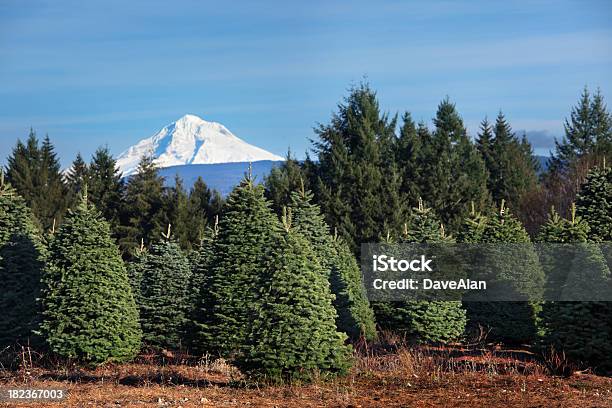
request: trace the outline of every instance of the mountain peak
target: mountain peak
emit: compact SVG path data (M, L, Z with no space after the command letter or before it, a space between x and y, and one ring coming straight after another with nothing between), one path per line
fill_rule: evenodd
M138 163L143 155L149 155L153 156L157 165L162 168L180 165L264 161L262 160L280 161L285 159L260 148L249 144L236 136L220 123L207 121L194 114L187 114L167 125L154 135L139 142L122 153L117 160L117 164L125 176L133 174L137 170Z

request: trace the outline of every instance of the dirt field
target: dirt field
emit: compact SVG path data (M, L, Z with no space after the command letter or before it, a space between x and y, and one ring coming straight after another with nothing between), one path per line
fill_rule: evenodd
M101 367L94 370L48 369L24 369L17 371L0 371L0 388L67 389L69 397L60 403L38 402L5 402L0 405L14 407L53 406L112 407L348 407L545 407L612 407L612 378L576 372L568 377L553 377L542 365L525 359L510 358L507 353L489 353L478 356L448 352L444 355L427 350L402 350L388 355L358 358L350 376L329 381L318 381L312 384L275 386L257 385L246 385L235 370L222 362L186 365L178 363L160 366L144 361L135 364Z

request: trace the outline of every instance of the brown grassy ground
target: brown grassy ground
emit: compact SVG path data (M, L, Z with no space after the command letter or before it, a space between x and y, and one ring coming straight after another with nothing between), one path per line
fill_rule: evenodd
M236 370L221 362L192 364L182 364L179 360L163 366L155 364L145 358L134 364L101 367L90 370L60 368L44 369L27 368L16 371L0 371L0 388L21 388L68 389L69 398L61 403L5 403L4 406L19 407L50 406L115 407L295 407L471 407L612 407L612 378L576 373L564 378L550 375L542 365L523 352L493 351L477 352L460 349L404 348L384 355L361 354L349 376L328 381L318 381L312 384L275 386L255 385L245 386Z

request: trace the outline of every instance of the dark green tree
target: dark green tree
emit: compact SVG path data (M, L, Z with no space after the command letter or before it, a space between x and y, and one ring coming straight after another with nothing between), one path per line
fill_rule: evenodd
M546 347L551 347L558 352L562 352L576 364L606 368L612 368L612 350L610 333L610 308L608 302L586 301L557 301L544 303L541 314L541 325L543 329L542 343ZM576 214L574 206L571 220L563 219L553 210L548 221L541 230L537 239L554 249L554 254L545 258L544 266L548 276L549 285L559 295L564 284L571 284L572 294L576 294L576 286L592 283L597 287L587 287L587 296L594 296L602 284L602 280L589 276L572 282L571 275L572 266L581 271L587 271L593 273L603 272L609 281L610 272L597 245L587 244L590 229L588 223ZM586 255L598 265L586 261L584 256L578 255Z
M191 350L204 354L206 350L202 348L197 334L199 329L198 322L206 321L208 313L212 310L214 305L213 298L210 294L212 281L211 276L212 261L215 242L218 234L218 216L213 227L208 227L202 232L200 242L190 254L191 274L188 289L188 300L187 321L184 330L185 334L184 337Z
M251 326L247 341L237 362L239 367L250 376L278 381L307 380L318 374L332 375L345 373L350 366L351 347L344 344L346 335L337 331L335 325L336 315L332 302L333 298L324 272L309 242L300 234L291 230L290 217L284 217L285 230L274 238L272 245L273 251L266 256L267 266L260 278L261 300L255 314L256 318Z
M308 179L305 174L296 158L291 155L291 151L288 151L285 161L278 167L274 167L264 181L266 192L266 197L271 201L273 209L280 215L282 208L290 205L292 192L297 191L303 183L308 189Z
M164 232L168 223L163 200L164 178L159 176L152 157L143 156L139 164L137 173L131 176L127 183L121 207L120 245L125 254L132 254L135 249L139 247L143 240L146 245L155 240Z
M375 310L379 323L386 328L406 333L418 341L448 342L462 337L466 326L466 313L459 301L417 301L398 301L386 303L375 302ZM453 238L447 235L432 209L425 206L420 198L419 205L411 213L405 226L404 232L399 243L454 243Z
M585 182L581 186L576 198L577 213L580 217L587 221L590 227L590 240L612 242L612 168L608 167L595 167L588 172Z
M72 206L79 203L83 188L83 186L89 182L89 170L88 166L83 159L80 153L78 153L69 170L65 175L65 179L71 199L69 200Z
M533 153L530 145L526 138L521 140L514 134L510 125L500 110L493 128L494 138L490 134L491 129L487 128L488 124L485 119L477 144L482 155L488 172L488 179L487 186L495 202L505 201L514 207L521 199L525 193L536 187L537 177L535 163L532 157Z
M423 199L435 208L444 224L456 229L468 212L468 205L471 201L475 202L478 208L483 208L488 202L490 198L486 187L487 175L485 165L476 148L469 139L462 120L456 109L455 105L447 97L439 104L434 123L436 128L430 140L423 148L423 155L421 159L423 178Z
M43 228L50 229L55 225L59 225L67 206L68 194L67 188L64 184L59 161L48 136L43 141L41 146L35 134L32 129L25 146L19 140L8 160L7 176L12 185L24 199Z
M490 275L490 285L497 285L498 290L503 291L504 298L514 297L525 301L498 301L486 302L482 301L472 302L468 296L464 297L470 324L467 330L471 332L477 331L479 326L487 329L491 340L513 343L533 342L537 332L537 315L540 309L539 299L542 299L545 279L536 251L530 243L529 236L520 222L511 214L502 200L500 208L487 216L484 223L484 229L480 232L479 263ZM476 243L475 235L463 235L472 238L470 243Z
M555 141L555 151L549 164L550 172L566 171L581 157L592 155L612 159L612 116L607 109L602 95L598 89L595 95L591 95L587 87L585 87L578 103L570 112L570 117L565 120L565 137L560 141Z
M190 263L178 244L170 239L170 226L163 240L153 243L147 252L134 260L140 263L129 268L133 270L132 276L141 273L139 293L136 297L139 301L140 319L143 335L143 341L148 345L164 348L173 349L180 348L182 335L188 309L188 284L190 280L191 272Z
M89 168L89 175L90 179L88 183L90 201L102 212L105 219L110 222L114 237L118 236L118 232L120 221L121 205L124 187L121 173L114 158L107 147L99 147L93 155Z
M110 361L126 361L132 359L140 350L141 332L138 322L138 312L130 286L128 276L117 246L111 237L110 226L93 206L87 202L86 189L80 204L73 210L69 211L65 221L51 239L49 249L50 254L46 265L42 298L43 312L42 334L51 350L60 356L94 364Z
M0 349L16 344L27 345L38 323L39 309L37 302L40 293L40 282L44 265L45 249L38 230L35 225L32 215L25 202L4 178L4 173L0 169L0 317Z
M200 310L195 320L197 348L215 354L227 356L239 351L244 344L253 318L252 310L257 307L259 300L256 290L261 284L259 279L265 268L264 257L272 248L273 239L280 229L279 221L269 207L269 203L265 200L263 186L256 185L249 173L228 197L219 221L219 233L215 241L210 270L210 284L207 296L210 297L207 310Z
M354 339L362 335L368 339L373 339L376 335L374 317L365 293L359 268L353 254L347 248L346 244L339 239L333 239L319 207L312 202L313 196L309 191L304 190L304 186L300 184L299 191L292 192L290 206L293 228L308 240L316 254L323 271L331 286L332 292L335 296L334 305L337 312L337 328Z
M197 241L191 241L190 238L193 234L191 230L194 226L194 221L197 225L197 220L191 220L189 209L189 197L184 187L182 178L176 173L173 187L165 188L163 197L164 203L164 209L165 215L169 221L173 226L174 235L176 240L183 249L189 251Z

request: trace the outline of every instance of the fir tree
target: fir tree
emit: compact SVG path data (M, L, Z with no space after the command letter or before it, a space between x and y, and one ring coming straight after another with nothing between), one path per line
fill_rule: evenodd
M603 166L591 169L587 176L578 193L576 202L578 215L586 220L590 227L590 240L612 242L612 168Z
M33 221L33 216L24 201L4 178L4 174L0 169L0 317L0 349L18 343L25 345L29 343L30 336L38 323L38 314L39 310L37 302L40 290L40 281L44 264L45 249L38 231Z
M185 327L185 338L190 348L195 351L205 353L198 341L197 333L199 328L198 323L207 320L207 315L213 308L213 299L210 293L212 288L211 273L212 261L215 242L218 234L218 216L212 228L208 228L202 233L199 245L191 252L190 261L192 273L188 288L188 302L187 321Z
M359 268L354 257L347 248L346 244L339 239L335 241L331 237L329 229L318 206L312 203L312 193L305 191L302 183L299 190L292 193L290 210L292 214L294 229L308 240L318 257L326 278L330 282L332 292L335 296L334 305L338 314L337 325L338 329L353 338L357 338L363 334L368 340L376 336L374 317L366 297Z
M559 301L544 303L541 315L541 324L543 328L542 344L548 347L552 346L556 351L565 353L568 358L576 363L607 368L612 367L612 354L610 325L610 308L607 302L596 302ZM575 294L575 284L588 284L593 281L598 287L587 288L592 299L600 287L602 282L592 276L586 277L577 282L567 282L568 274L571 280L572 265L582 271L596 272L601 271L609 277L610 272L601 253L594 253L593 249L599 250L598 246L590 245L586 248L580 248L588 241L589 225L577 215L574 206L571 220L562 219L553 209L548 221L541 230L538 239L548 247L553 244L554 254L546 258L549 261L544 263L548 275L549 287L559 292L565 283L573 286L572 294ZM583 257L574 257L577 253L588 254L600 265L587 264Z
M511 205L518 204L525 193L535 187L537 183L536 167L533 160L531 147L526 139L522 141L517 138L501 110L497 117L494 127L494 138L490 140L490 135L484 134L488 130L484 129L479 141L479 146L485 143L484 139L489 138L487 148L481 147L481 151L489 174L487 185L494 201L499 202L503 200Z
M41 331L50 349L61 356L89 363L103 363L107 361L127 361L134 357L140 348L141 332L138 322L138 311L131 291L127 273L117 246L112 239L109 225L95 208L87 202L87 194L85 190L81 202L74 211L70 211L65 221L51 239L48 259L43 280L43 320Z
M177 243L170 239L170 225L164 240L153 243L147 253L135 259L142 264L133 266L134 271L141 271L140 287L137 298L139 302L140 318L143 334L143 340L146 344L163 348L176 349L181 346L182 331L186 322L186 315L188 308L188 283L190 279L191 271L189 262Z
M124 197L122 201L121 212L120 243L124 253L131 254L140 244L143 239L146 245L164 232L168 222L164 209L163 196L163 189L164 179L158 175L157 169L151 157L143 156L139 164L137 173L129 178L126 187Z
M423 199L435 208L444 223L454 228L458 225L467 213L468 204L473 200L479 208L486 205L489 199L489 195L486 187L487 175L484 163L477 150L468 137L462 120L456 109L455 105L447 98L439 104L434 123L436 128L428 144L423 147L423 155L421 161L423 165Z
M461 302L453 301L402 301L404 302L376 303L375 308L378 320L383 327L401 331L413 336L419 341L445 342L458 339L463 335L466 323L466 313L461 306ZM431 208L427 208L419 198L419 204L412 212L405 227L404 233L400 239L400 243L453 243L453 239L445 234L444 230Z
M114 158L107 147L101 147L96 150L91 160L89 175L90 179L88 184L90 200L101 212L105 219L111 223L111 227L114 236L118 236L118 231L120 222L121 202L123 194L124 186L121 173Z
M540 309L538 299L542 298L545 278L536 253L524 228L518 220L510 214L502 200L501 207L486 218L484 229L481 234L479 243L495 245L479 245L480 263L490 273L494 272L492 284L502 291L504 296L509 298L511 292L517 299L526 299L522 301L472 302L468 294L464 297L470 323L469 331L475 331L478 326L489 329L490 339L512 343L530 342L535 339L537 328L537 315Z
M367 84L351 89L349 96L338 107L338 112L333 115L330 124L320 126L315 130L319 138L314 149L318 156L319 162L315 169L317 176L315 189L319 202L329 224L334 226L355 252L361 242L374 242L390 228L398 232L402 225L394 225L393 219L401 219L406 212L405 200L396 195L401 186L401 176L395 162L396 137L394 133L397 119L381 113L376 95ZM382 208L380 202L386 203Z
M550 172L565 171L581 157L591 155L606 157L610 160L612 153L612 115L608 111L599 89L593 97L585 86L578 103L570 112L570 117L565 120L565 137L560 141L555 141L555 151L549 164Z
M317 374L344 374L350 365L350 347L343 345L347 335L337 332L335 324L336 314L332 303L333 297L329 290L329 286L317 257L310 244L304 237L291 229L289 217L284 217L285 230L276 236L272 244L273 251L266 257L267 266L261 277L261 301L258 308L245 345L238 361L238 367L250 376L269 379L276 381L308 380Z
M278 220L269 207L269 203L265 200L263 186L255 185L250 173L229 195L220 218L219 233L214 245L213 255L210 264L210 288L207 294L210 298L209 309L200 311L195 322L197 329L195 335L197 339L197 348L214 354L229 355L239 351L244 344L253 317L252 312L259 301L256 294L256 288L260 285L259 278L265 268L264 257L272 248L273 239L280 227Z
M296 158L291 155L291 151L288 151L284 162L278 167L273 167L270 173L265 179L264 183L266 191L266 197L270 200L275 211L280 214L283 208L290 205L292 192L297 191L303 183L308 189L308 180Z
M173 187L165 189L163 198L164 202L164 211L170 223L173 225L174 235L177 241L183 249L189 251L196 242L189 240L192 234L190 231L194 226L190 217L189 208L189 197L184 187L182 178L176 173Z
M89 169L82 157L80 153L78 153L69 170L65 176L65 180L71 197L70 202L76 205L80 200L80 199L84 185L88 183L89 175Z
M45 230L52 228L54 224L60 223L67 206L68 191L63 182L63 178L60 171L60 164L53 147L48 136L43 140L41 147L34 132L32 130L25 146L19 140L8 162L7 177L18 193L23 197L37 219Z

